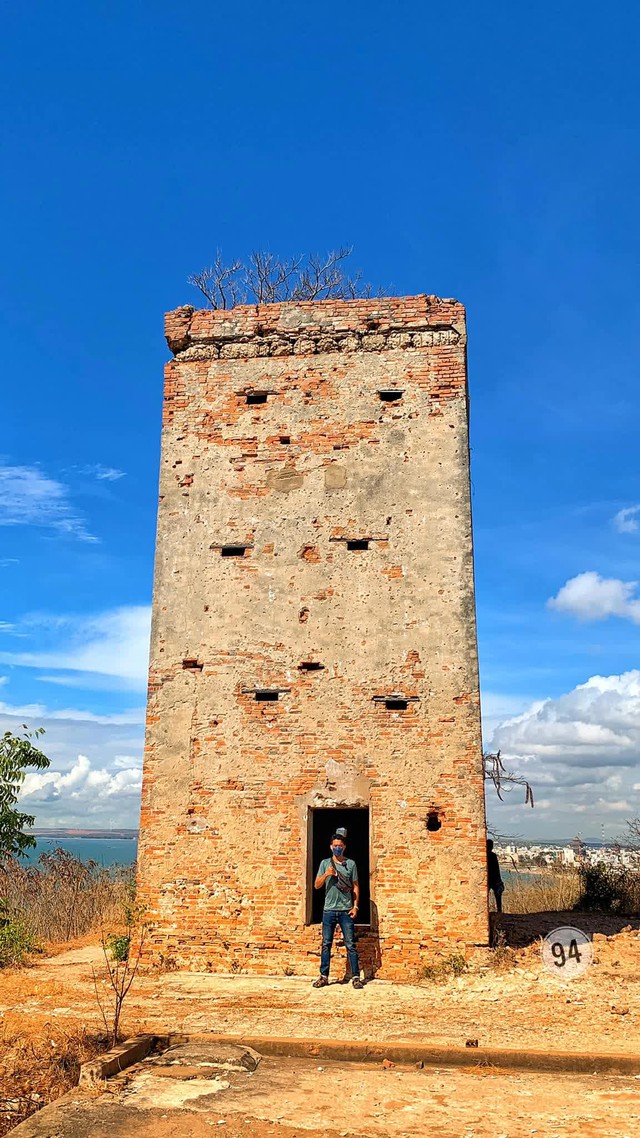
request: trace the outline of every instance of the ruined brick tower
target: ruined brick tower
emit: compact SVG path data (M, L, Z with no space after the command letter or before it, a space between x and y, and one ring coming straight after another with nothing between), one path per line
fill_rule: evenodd
M141 892L149 913L151 946L189 966L228 971L317 973L321 900L311 884L335 826L346 825L363 886L358 945L364 965L384 977L412 976L428 953L487 942L485 834L471 534L464 308L456 301L419 297L272 304L212 312L181 308L166 317L166 336L175 358L167 366L139 870Z

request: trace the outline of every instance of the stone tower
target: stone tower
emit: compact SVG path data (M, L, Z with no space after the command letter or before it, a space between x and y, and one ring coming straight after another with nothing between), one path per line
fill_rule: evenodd
M270 973L317 973L321 900L312 880L336 825L346 825L363 887L358 943L363 964L384 977L411 977L429 953L488 942L485 835L470 506L465 314L459 302L421 297L271 304L216 311L175 310L166 317L166 337L174 359L167 365L139 870L141 892L149 913L152 947L191 967Z

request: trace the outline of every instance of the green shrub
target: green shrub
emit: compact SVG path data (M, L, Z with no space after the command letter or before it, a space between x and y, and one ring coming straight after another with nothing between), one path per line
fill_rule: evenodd
M131 937L128 935L109 935L106 939L106 945L111 955L112 960L116 962L123 963L128 960L131 942Z
M36 949L36 942L34 937L21 921L9 918L3 920L0 924L0 968L12 965L18 965L24 963L30 953Z

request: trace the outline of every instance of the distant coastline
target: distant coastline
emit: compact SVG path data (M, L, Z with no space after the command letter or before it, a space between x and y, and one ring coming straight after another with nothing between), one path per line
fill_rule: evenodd
M128 840L138 840L139 830L123 828L106 830L50 828L35 828L29 831L30 836L37 838L62 839L80 839L103 840L119 839Z

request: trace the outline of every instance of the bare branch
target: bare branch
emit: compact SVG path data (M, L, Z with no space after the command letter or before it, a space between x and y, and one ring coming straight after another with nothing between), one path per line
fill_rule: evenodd
M201 292L212 308L225 309L239 303L276 303L288 300L297 301L317 300L330 298L351 299L374 296L373 285L363 282L361 270L348 277L344 271L344 261L351 256L352 247L340 247L323 257L317 254L301 255L282 260L270 252L253 250L246 263L236 260L226 265L219 250L212 265L189 277L188 281ZM384 290L378 290L377 295L384 296Z
M511 792L516 786L525 788L525 803L534 807L534 800L532 787L524 776L514 774L506 770L501 758L501 754L499 750L496 754L483 753L484 779L492 783L499 799L504 802L503 794Z
M188 282L200 290L207 300L212 308L225 309L243 301L241 286L241 281L239 275L243 269L242 261L236 260L227 265L224 264L220 250L218 250L213 264L200 272L189 277Z

